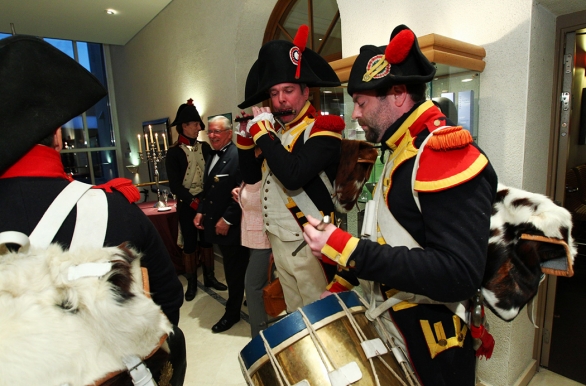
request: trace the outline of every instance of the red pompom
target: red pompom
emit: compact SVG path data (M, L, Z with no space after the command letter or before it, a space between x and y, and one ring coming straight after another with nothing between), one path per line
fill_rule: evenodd
M403 62L406 58L413 45L415 40L415 36L411 30L405 29L398 33L389 43L385 51L385 59L391 64L397 64Z
M309 30L308 26L303 24L299 28L293 41L293 44L299 48L302 53L306 47Z
M193 98L192 100L191 98L187 100L187 105L193 105Z

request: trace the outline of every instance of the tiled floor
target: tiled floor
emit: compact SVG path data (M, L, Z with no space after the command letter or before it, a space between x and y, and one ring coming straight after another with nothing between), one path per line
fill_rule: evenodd
M246 320L241 320L228 331L218 334L213 334L210 329L222 316L224 312L224 305L219 302L227 297L227 292L218 292L217 296L210 290L200 285L203 281L200 268L199 286L196 298L189 302L184 302L182 307L179 326L185 334L187 354L187 371L184 385L193 386L246 386L238 361L238 353L250 340L250 327ZM216 263L216 277L225 284L224 274L221 264ZM185 287L187 282L181 275L181 280ZM245 312L246 307L242 307Z
M528 386L579 386L584 384L573 381L563 377L546 369L542 368L532 379Z
M184 302L181 311L180 327L185 334L186 340L188 365L185 381L185 386L246 386L238 361L238 353L250 340L250 328L247 320L247 309L243 306L243 319L226 332L218 334L213 334L210 329L221 317L224 312L224 306L221 302L227 298L227 292L215 292L201 285L203 281L200 268L199 273L199 286L196 298L190 302ZM542 368L531 381L528 386L576 386L583 385ZM224 275L221 260L216 257L216 276L221 282L225 283ZM180 279L186 287L186 280L180 275Z

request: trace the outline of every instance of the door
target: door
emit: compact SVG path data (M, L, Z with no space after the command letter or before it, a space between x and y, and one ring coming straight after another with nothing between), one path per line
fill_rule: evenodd
M555 200L564 203L565 207L573 213L574 223L573 235L579 246L574 266L575 275L571 278L548 276L547 289L545 317L540 365L554 372L581 383L586 383L586 369L582 353L586 343L586 334L583 330L586 318L586 245L586 217L577 212L583 204L586 209L586 82L585 78L586 56L586 29L566 32L561 68L561 89L559 111L559 132L557 150L557 162L555 182ZM584 165L583 176L580 172L580 165ZM585 117L580 119L582 109ZM583 88L585 96L582 102Z

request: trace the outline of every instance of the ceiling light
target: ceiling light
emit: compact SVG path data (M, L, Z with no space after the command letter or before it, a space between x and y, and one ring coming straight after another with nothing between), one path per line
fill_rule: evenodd
M469 82L474 80L471 78L465 78L467 79L462 79L461 83L462 82Z
M323 94L328 94L333 92L329 90L325 90L321 92L325 93Z
M117 13L115 10L111 9L106 9L105 12L109 15L113 15Z

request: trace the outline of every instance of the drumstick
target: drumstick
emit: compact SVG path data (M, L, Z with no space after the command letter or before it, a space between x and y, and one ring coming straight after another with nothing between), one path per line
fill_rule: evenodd
M295 110L287 110L283 111L279 111L273 112L272 113L274 117L279 117L288 115L292 115L296 114ZM251 116L246 116L244 117L237 117L235 118L235 122L242 122L247 121L255 117Z
M320 222L316 227L317 230L321 231L325 230L325 228L330 222L330 216L326 215ZM292 256L294 256L306 246L307 242L305 240L292 252Z

